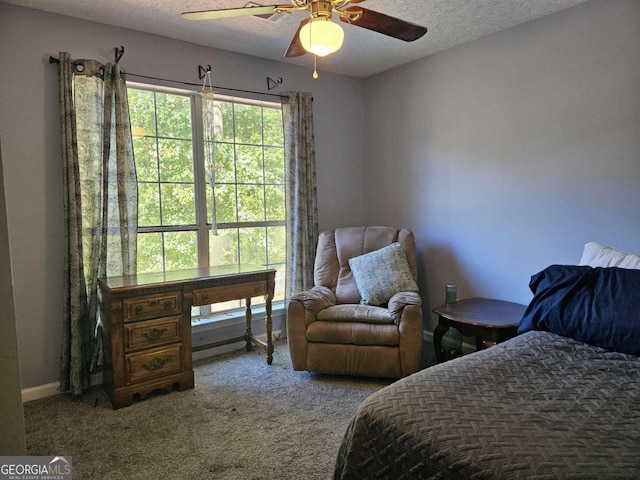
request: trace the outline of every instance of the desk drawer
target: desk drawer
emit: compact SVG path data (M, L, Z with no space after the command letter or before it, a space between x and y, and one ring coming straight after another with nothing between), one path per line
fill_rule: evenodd
M160 294L128 298L123 299L123 316L124 322L136 321L146 319L180 314L182 310L181 292L169 292Z
M181 352L182 344L175 344L168 346L125 355L126 373L126 381L127 385L133 383L139 382L181 371Z
M181 316L175 316L158 319L125 324L124 327L124 333L125 351L129 351L176 342L181 339Z
M267 283L263 281L259 282L245 283L234 285L229 285L193 290L193 305L203 305L257 296L264 296L267 292Z

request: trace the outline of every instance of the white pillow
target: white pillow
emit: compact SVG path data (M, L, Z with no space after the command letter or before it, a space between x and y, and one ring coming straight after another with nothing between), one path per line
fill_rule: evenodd
M398 241L378 250L349 259L349 264L357 287L361 297L361 304L380 305L387 303L394 294L401 292L418 292L418 287L413 277L403 248Z
M590 242L585 244L582 256L579 265L595 267L619 267L629 269L640 269L640 256L626 252L595 242Z

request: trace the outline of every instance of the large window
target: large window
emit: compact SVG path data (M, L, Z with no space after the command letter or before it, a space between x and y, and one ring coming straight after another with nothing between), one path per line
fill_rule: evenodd
M139 194L138 273L218 265L246 263L276 268L276 300L284 298L285 230L284 156L281 108L279 104L216 96L212 101L191 92L129 84L128 91ZM238 301L213 306L215 312L240 307Z

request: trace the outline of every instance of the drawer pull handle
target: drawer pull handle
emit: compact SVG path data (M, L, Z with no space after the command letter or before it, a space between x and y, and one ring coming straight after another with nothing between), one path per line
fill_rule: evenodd
M165 301L164 304L164 310L168 310L173 308L173 303L170 301Z
M135 314L138 315L142 314L144 312L144 308L140 305L139 305L135 307Z
M163 334L167 332L167 328L161 328L163 329L156 328L154 328L144 333L144 336L151 340L156 340L160 338Z
M202 300L204 301L208 299L209 296L208 293L204 293L202 296Z
M163 367L169 360L168 358L161 358L155 357L153 360L146 364L143 364L142 367L146 369L151 371L159 369Z

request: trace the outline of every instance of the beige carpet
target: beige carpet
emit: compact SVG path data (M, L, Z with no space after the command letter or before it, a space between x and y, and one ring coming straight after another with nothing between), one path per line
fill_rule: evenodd
M350 419L361 401L391 381L319 375L292 371L286 343L278 341L272 367L267 365L265 355L258 351L250 352L241 351L195 362L195 389L184 392L159 393L129 407L114 411L101 387L79 397L65 395L29 402L24 406L29 455L59 455L73 456L73 479L275 479L330 479L340 442Z

